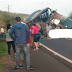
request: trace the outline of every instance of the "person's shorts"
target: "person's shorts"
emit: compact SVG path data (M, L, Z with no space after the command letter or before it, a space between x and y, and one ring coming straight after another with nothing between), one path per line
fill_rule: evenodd
M39 34L35 34L34 37L34 42L35 42L39 41L40 37L40 35Z

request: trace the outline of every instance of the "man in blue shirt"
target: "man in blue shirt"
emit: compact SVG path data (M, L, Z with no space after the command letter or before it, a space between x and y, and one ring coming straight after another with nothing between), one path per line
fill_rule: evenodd
M14 70L20 69L20 53L21 49L23 49L25 54L26 59L25 57L26 60L26 63L27 69L33 69L30 65L30 51L28 47L27 49L27 40L29 39L30 35L30 31L27 25L26 25L22 23L21 22L21 18L20 17L16 17L15 20L16 20L16 24L13 25L9 33L11 37L14 41L15 42L16 54L16 68L15 66ZM28 36L26 36L26 31L28 34Z

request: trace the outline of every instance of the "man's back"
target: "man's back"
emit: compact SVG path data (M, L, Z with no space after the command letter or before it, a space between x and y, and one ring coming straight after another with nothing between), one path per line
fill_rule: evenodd
M10 35L15 41L15 44L22 44L27 43L27 41L29 38L30 33L29 29L25 24L19 23L18 24L14 24L10 31ZM28 37L26 37L26 30L28 33ZM12 31L14 33L14 37L11 35Z

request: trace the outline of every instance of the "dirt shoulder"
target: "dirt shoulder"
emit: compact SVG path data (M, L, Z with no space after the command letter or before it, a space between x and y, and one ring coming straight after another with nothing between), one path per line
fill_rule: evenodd
M10 58L7 57L9 56L3 56L0 61L4 64L3 69L4 69L3 72L12 72L10 71L11 69L12 68L15 66L15 61L14 61Z

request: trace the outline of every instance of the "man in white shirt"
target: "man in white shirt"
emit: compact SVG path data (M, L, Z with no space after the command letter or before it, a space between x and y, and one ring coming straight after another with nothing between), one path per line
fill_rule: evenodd
M47 34L47 38L49 38L49 32L52 28L50 24L48 23L47 22L46 30Z

